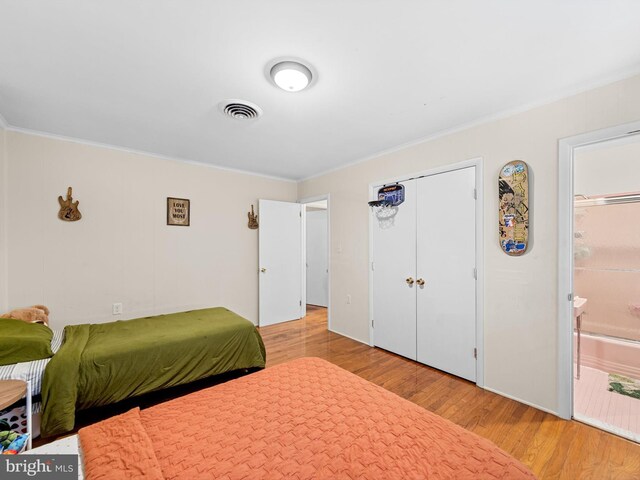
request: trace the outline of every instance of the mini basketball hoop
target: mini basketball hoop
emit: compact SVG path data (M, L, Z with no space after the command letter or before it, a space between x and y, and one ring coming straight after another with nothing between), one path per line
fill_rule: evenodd
M379 218L381 216L386 217L390 215L384 215L383 212L388 214L391 211L398 211L397 207L403 203L405 199L405 187L401 184L398 183L390 185L385 185L377 190L377 200L369 201L368 204Z
M405 198L405 187L401 184L398 183L390 185L386 185L382 187L378 190L378 201L388 202L389 206L396 207L400 205L404 202Z
M398 205L404 202L404 186L399 184L395 184L390 186L384 186L378 190L378 200L369 201L368 204L371 207L378 222L379 227L383 229L387 229L392 227L394 223L394 218L398 212Z
M393 226L393 217L395 217L398 212L398 207L394 205L392 200L388 199L382 194L378 193L378 200L373 200L368 203L375 216L378 221L380 228L386 229Z

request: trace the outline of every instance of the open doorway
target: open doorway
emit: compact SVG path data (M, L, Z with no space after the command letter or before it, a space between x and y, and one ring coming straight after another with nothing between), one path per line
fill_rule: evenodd
M328 195L306 199L301 201L305 206L306 213L305 218L305 249L306 253L305 264L305 300L307 316L312 316L316 319L323 318L327 323L327 328L331 329L328 317L330 299L329 282L330 235L329 230L329 200Z
M640 442L640 221L640 133L576 148L574 155L574 267L573 271L574 297L574 419Z
M574 419L636 441L640 440L640 418L639 377L638 361L640 349L640 291L637 286L640 275L640 236L637 218L640 213L640 122L632 122L559 140L558 281L559 342L558 361L558 414L565 419ZM638 208L634 214L628 210Z

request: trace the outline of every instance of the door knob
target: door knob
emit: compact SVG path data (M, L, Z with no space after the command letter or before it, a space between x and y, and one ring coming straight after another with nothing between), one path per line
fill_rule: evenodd
M414 279L411 277L409 277L405 280L407 284L411 286L412 285L414 284Z
M263 273L266 273L266 268L262 268L259 270Z
M425 282L426 281L421 278L420 278L416 280L416 284L419 286L424 286Z

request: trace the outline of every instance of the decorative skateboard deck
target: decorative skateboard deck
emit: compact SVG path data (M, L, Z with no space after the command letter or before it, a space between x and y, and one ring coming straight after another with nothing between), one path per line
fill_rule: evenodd
M528 245L529 217L529 210L528 206L529 196L528 168L526 163L519 160L508 162L501 170L498 181L499 187L499 239L501 247L506 254L512 256L518 256L525 253Z

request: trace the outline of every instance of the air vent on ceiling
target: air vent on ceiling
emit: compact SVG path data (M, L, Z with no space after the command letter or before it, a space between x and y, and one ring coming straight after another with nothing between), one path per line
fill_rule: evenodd
M226 100L220 104L222 112L235 119L244 120L257 118L262 115L262 110L256 105L243 100Z

